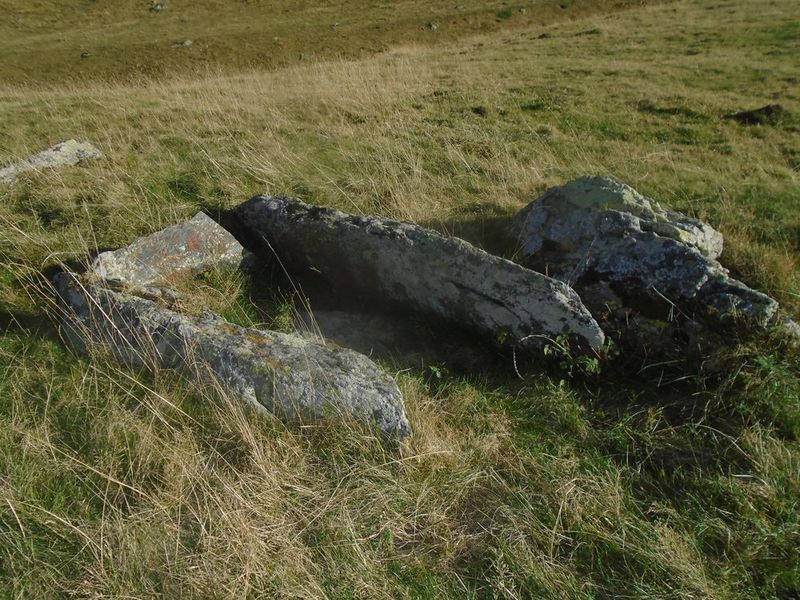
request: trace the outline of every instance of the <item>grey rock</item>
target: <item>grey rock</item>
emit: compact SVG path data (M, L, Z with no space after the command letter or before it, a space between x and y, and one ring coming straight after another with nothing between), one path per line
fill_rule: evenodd
M614 283L616 292L626 301L635 296L644 296L658 302L664 301L684 309L700 306L714 320L726 322L736 315L764 327L777 311L777 303L769 297L730 277L728 271L716 260L722 252L723 240L721 234L706 224L676 212L666 210L628 186L610 178L586 177L549 190L517 215L512 222L512 232L521 246L523 264L541 270L577 287L584 281L603 279Z
M134 286L146 286L154 284L169 284L176 278L209 270L215 267L237 267L248 255L239 242L226 230L201 211L191 219L137 240L127 247L118 250L101 253L93 262L90 272L102 278L123 281Z
M16 181L18 175L24 172L67 165L75 165L83 161L102 158L102 153L91 144L79 142L71 139L53 146L24 160L12 164L0 169L0 183L12 183Z
M132 367L165 368L196 376L212 385L217 385L253 407L271 412L292 423L313 423L330 416L352 417L376 425L386 436L402 438L411 434L401 394L395 382L365 356L336 346L327 346L293 335L245 328L232 324L210 312L197 315L182 314L169 305L170 294L155 288L127 288L123 290L93 283L92 277L79 277L69 273L60 273L53 279L64 314L62 324L66 339L76 351L86 353L97 347L110 351L115 359Z
M368 296L387 303L443 319L480 333L496 342L510 342L522 348L539 348L548 339L567 332L585 346L598 349L604 342L604 334L573 290L565 284L485 252L458 238L446 237L413 224L369 216L355 216L336 210L310 206L294 199L258 196L236 208L243 226L265 241L271 251L275 251L291 274L320 273L341 293Z

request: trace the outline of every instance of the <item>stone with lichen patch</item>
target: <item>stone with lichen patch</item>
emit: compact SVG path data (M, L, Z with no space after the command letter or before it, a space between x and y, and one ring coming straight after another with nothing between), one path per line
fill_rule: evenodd
M238 267L246 254L240 243L226 230L201 211L188 221L172 226L135 241L127 247L102 253L96 258L91 267L92 273L102 278L121 281L137 286L169 283L176 278L209 270L215 267Z
M233 324L210 312L199 315L185 315L170 307L153 292L128 287L124 293L93 282L93 278L81 277L68 273L60 273L53 279L63 313L62 327L66 338L79 353L99 348L110 352L118 361L134 367L168 368L198 377L256 408L268 411L290 422L305 424L332 417L354 418L375 426L388 437L403 438L411 433L401 394L395 382L367 357L353 351L288 334L244 328Z
M609 178L585 177L551 189L524 209L513 220L512 231L520 245L524 264L542 270L579 288L585 283L600 280L609 281L624 301L645 297L652 303L666 302L688 312L705 311L705 316L724 323L737 316L764 327L777 311L777 303L771 298L730 277L728 271L716 260L722 252L723 236L706 223L663 208L625 184Z
M30 171L35 171L67 165L74 165L87 160L98 159L102 157L102 153L90 143L81 142L71 139L53 146L39 153L0 169L0 183L11 183L15 182L19 174Z
M276 252L292 276L312 272L320 273L342 296L358 295L407 310L437 317L478 333L493 342L510 343L522 348L539 348L549 340L563 334L569 334L584 347L599 349L604 343L604 334L574 291L563 283L486 252L458 238L444 236L413 224L372 216L358 216L331 209L308 205L291 198L259 196L239 206L237 212L243 226L267 242L270 252Z

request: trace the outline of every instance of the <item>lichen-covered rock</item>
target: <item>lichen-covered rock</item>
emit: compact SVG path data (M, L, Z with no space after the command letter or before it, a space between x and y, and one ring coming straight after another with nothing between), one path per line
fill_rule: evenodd
M53 146L26 159L0 169L0 183L12 183L16 181L18 175L23 172L67 165L74 165L86 160L98 159L102 157L102 153L90 143L84 143L71 139Z
M154 284L168 284L176 278L189 274L196 274L217 267L238 267L246 254L240 243L226 230L201 211L189 220L167 228L137 240L127 247L102 253L93 262L91 272L105 279L122 281L135 286L146 286Z
M169 306L170 294L158 288L126 288L125 294L112 288L115 284L97 285L91 277L79 277L69 273L60 273L53 279L63 312L63 330L69 343L79 352L86 352L95 347L105 348L118 360L128 365L167 368L199 376L257 408L269 411L293 423L314 422L329 416L348 416L376 425L387 437L404 438L412 432L405 413L402 396L395 382L366 357L353 351L334 346L326 346L294 335L250 329L231 324L213 313L205 313L199 316L182 314Z
M584 346L599 348L604 342L604 335L575 292L563 283L487 253L458 238L446 237L413 224L374 217L356 216L336 210L310 206L294 199L258 196L238 207L236 212L243 226L265 241L292 274L302 274L312 270L321 274L341 294L370 296L382 302L442 318L478 332L495 341L512 343L523 348L540 347L546 339L568 333Z
M512 230L521 247L523 264L543 271L578 288L584 283L600 280L609 281L624 303L648 298L653 302L677 306L690 312L700 309L705 316L725 323L736 316L764 327L777 311L777 304L773 299L729 277L728 271L716 260L722 251L723 237L709 225L676 212L666 210L626 185L610 178L586 177L549 190L513 219Z

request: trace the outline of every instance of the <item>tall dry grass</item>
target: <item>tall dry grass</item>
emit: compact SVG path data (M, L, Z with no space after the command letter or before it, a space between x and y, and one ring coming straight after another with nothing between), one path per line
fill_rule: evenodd
M91 83L56 89L0 87L0 156L10 161L69 137L92 140L107 154L103 161L29 176L0 192L0 318L5 330L0 338L0 581L8 597L566 597L784 597L798 591L798 380L795 355L777 345L745 350L726 383L700 382L663 389L637 380L586 383L539 372L520 382L512 369L457 375L442 364L407 371L387 362L402 387L416 436L396 449L356 427L290 427L246 410L220 393L162 371L137 373L100 356L83 361L66 352L47 321L49 297L39 275L43 268L123 244L203 209L227 208L258 192L294 195L345 210L408 218L492 247L510 214L546 187L585 173L612 174L669 205L707 218L727 235L726 262L793 311L797 306L797 168L791 164L797 126L747 129L720 119L723 114L776 99L798 112L791 34L793 2L679 3L552 26L544 39L539 29L464 39L443 50L405 47L366 60L326 62L281 70L122 84ZM208 283L220 310L249 310L241 282L226 280Z

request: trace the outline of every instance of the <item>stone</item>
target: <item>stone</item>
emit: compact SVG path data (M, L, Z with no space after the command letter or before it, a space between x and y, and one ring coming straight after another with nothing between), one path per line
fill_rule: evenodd
M204 272L216 267L238 267L247 257L247 253L238 241L226 230L201 211L189 220L137 240L127 247L113 251L104 252L97 256L90 269L91 273L101 278L122 281L135 286L147 286L157 284L170 284L177 278Z
M24 160L12 164L0 169L0 183L15 183L18 175L25 172L68 165L72 166L84 161L102 158L102 153L91 144L79 142L71 139L53 146Z
M157 288L133 288L112 283L96 284L94 278L64 272L56 275L53 281L62 311L62 328L67 342L78 352L87 353L96 348L106 349L118 361L135 368L143 367L173 369L219 387L252 407L272 413L291 423L314 423L331 416L353 418L372 424L390 438L405 438L411 433L401 393L394 381L365 356L337 346L323 344L294 335L239 327L210 312L197 315L183 314L170 305L170 295Z
M705 223L663 208L625 184L609 178L585 177L551 189L520 212L512 221L512 233L520 245L523 264L547 273L579 289L598 280L608 281L624 303L652 308L664 304L671 313L676 309L690 313L698 312L714 321L725 323L740 317L763 328L777 311L777 303L769 297L730 277L728 271L716 260L722 252L723 240L721 234Z
M257 196L237 208L236 213L243 227L264 242L269 254L276 253L291 277L313 273L322 276L340 295L370 297L380 304L387 304L409 311L433 316L480 334L496 343L536 350L560 334L570 334L580 347L598 349L604 344L604 334L574 291L564 283L487 253L458 238L445 236L413 224L370 216L356 216L332 209L310 206L292 198Z
M790 112L780 104L771 104L755 109L742 111L725 115L725 118L736 122L743 125L777 125L790 118Z

